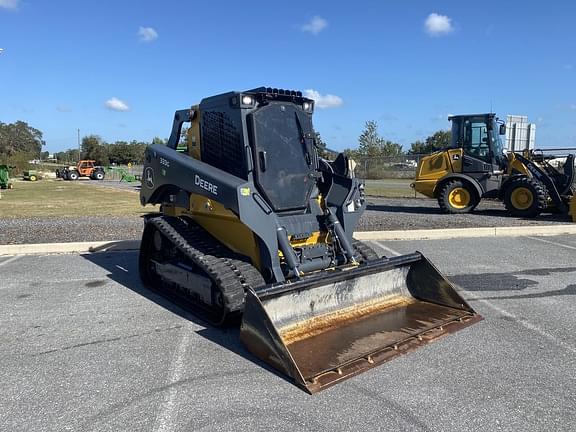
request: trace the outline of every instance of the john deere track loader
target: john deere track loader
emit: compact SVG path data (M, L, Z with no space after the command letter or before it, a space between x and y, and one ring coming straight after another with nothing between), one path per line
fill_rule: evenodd
M350 163L342 153L332 162L317 157L312 120L314 102L296 91L260 87L251 91L227 93L203 99L198 106L176 112L168 145L151 145L146 150L141 193L141 204L161 204L161 214L147 216L138 260L143 283L218 326L242 316L240 339L252 353L293 379L296 384L313 393L481 319L430 262L418 252L391 258L379 258L368 246L354 240L351 234L366 206L361 183L354 177ZM187 137L181 143L182 124L189 123Z
M505 154L501 137L505 132L505 124L499 121L493 113L488 114L460 115L448 117L452 124L451 145L448 149L434 153L421 159L418 165L415 182L411 186L418 192L426 196L437 199L440 207L445 213L466 213L472 211L479 203L482 198L497 198L503 201L506 208L512 215L522 217L534 217L547 210L553 210L562 213L570 213L576 222L576 201L574 197L574 154L568 154L565 158L563 169L559 170L550 163L551 157L540 151L519 153L513 152Z

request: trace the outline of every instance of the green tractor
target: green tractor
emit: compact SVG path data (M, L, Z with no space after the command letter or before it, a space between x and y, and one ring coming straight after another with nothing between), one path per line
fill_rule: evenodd
M1 163L0 168L0 189L11 189L13 188L13 184L10 180L10 170L14 168L13 166L9 166Z
M32 181L36 181L42 178L39 174L37 170L28 170L23 172L23 179L25 180Z

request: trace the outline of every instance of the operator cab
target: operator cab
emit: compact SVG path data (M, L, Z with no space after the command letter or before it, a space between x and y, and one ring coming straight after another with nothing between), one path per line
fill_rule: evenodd
M504 148L501 135L505 134L505 124L499 121L495 114L492 113L488 114L478 114L450 116L449 119L452 123L452 137L451 148L463 148L462 173L498 173L504 169L506 165L506 157L504 153Z

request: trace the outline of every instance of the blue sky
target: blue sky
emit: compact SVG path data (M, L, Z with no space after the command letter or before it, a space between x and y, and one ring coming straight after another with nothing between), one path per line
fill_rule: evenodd
M192 105L205 96L264 85L308 91L318 99L314 125L331 148L355 147L366 120L377 120L380 134L405 146L442 128L449 128L447 114L494 111L501 115L524 114L537 125L536 146L576 146L576 2L503 1L362 1L348 2L326 1L235 1L207 2L185 1L82 1L0 0L0 115L2 123L23 120L43 131L48 152L75 147L78 127L82 135L97 134L109 142L134 139L149 141L155 136L168 137L174 111Z

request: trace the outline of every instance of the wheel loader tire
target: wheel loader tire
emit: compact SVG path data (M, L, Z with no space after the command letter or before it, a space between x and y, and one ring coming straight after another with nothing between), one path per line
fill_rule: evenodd
M68 175L68 179L73 181L78 180L79 176L79 174L75 171L71 171Z
M96 180L100 180L98 181L104 180L105 175L104 172L100 171L96 171L93 175L93 179Z
M541 212L545 210L547 206L547 197L545 188L539 181L525 177L521 177L516 179L512 179L509 184L504 193L503 200L505 207L512 216L530 218L538 216Z
M30 181L37 181L37 177L35 175L31 175L29 178Z
M445 213L461 214L471 212L478 204L480 200L476 192L467 182L460 180L451 180L446 183L439 192L438 201L441 210Z

